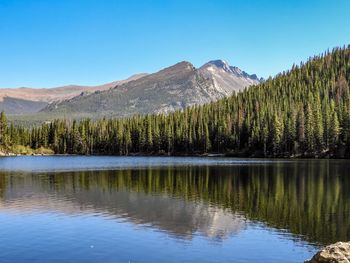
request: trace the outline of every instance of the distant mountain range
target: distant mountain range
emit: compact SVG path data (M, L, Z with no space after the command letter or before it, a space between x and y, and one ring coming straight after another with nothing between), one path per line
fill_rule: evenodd
M196 69L190 62L181 62L152 74L137 74L125 80L113 82L98 86L81 86L73 85L48 89L19 88L15 89L0 89L0 110L12 115L12 119L19 119L48 120L54 118L78 118L89 117L93 118L104 117L122 117L137 114L166 113L192 106L211 102L230 95L235 91L239 91L248 86L260 83L262 79L258 78L255 74L251 75L235 67L222 60L213 60Z
M51 88L28 88L24 87L18 88L4 88L0 89L0 111L4 111L8 114L21 114L38 112L51 103L66 100L82 94L80 93L91 93L91 92L107 90L147 75L148 74L136 74L125 80L116 81L96 86L87 86L73 85Z

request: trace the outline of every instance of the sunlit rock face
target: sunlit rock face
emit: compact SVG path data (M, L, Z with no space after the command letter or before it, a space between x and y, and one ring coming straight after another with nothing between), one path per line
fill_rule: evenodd
M222 60L213 60L203 65L199 70L205 77L211 80L213 85L212 92L213 92L212 96L215 98L230 96L234 91L240 91L249 86L258 84L264 80L258 78L255 74L251 75L242 70L237 67L230 66L226 61Z
M311 260L305 261L305 263L346 263L350 262L350 242L340 242L333 244L326 247L321 250L316 254L314 256Z

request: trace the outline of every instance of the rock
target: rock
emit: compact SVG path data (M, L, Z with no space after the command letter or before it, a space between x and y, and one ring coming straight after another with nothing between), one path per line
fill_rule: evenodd
M334 244L333 244L326 247L313 256L314 257L310 260L304 262L306 263L350 263L350 242L339 242Z

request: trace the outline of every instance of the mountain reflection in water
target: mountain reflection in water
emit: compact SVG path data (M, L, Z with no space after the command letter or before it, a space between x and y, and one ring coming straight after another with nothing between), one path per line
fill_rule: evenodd
M249 222L262 223L267 226L289 232L296 237L312 243L323 244L350 238L350 191L350 180L347 172L350 166L348 161L318 161L302 161L231 166L188 166L129 169L109 171L82 171L53 173L47 172L34 173L24 172L0 172L0 211L19 213L51 212L72 215L85 213L125 220L133 224L152 227L180 238L190 239L195 232L219 241L238 233L246 228Z

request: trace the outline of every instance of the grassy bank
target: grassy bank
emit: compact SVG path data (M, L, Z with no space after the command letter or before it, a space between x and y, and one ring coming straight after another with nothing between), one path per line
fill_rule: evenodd
M41 147L37 149L33 149L27 146L19 145L13 145L15 146L11 146L4 148L0 148L0 156L4 156L21 155L53 155L54 153L54 151L50 149Z

